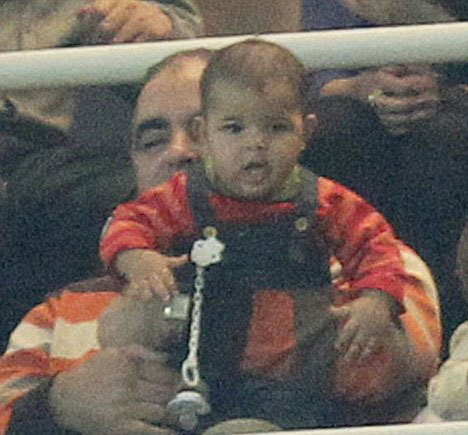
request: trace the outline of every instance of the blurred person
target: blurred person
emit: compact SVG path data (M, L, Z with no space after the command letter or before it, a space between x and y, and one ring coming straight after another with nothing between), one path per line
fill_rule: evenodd
M467 116L468 112L468 95L463 74L454 74L453 67L430 65L391 65L378 68L365 68L354 71L330 70L310 74L308 90L311 100L320 95L319 104L312 103L310 111L317 114L318 127L304 158L304 163L319 173L337 180L363 195L387 217L399 235L413 247L428 263L439 286L443 313L445 345L455 328L467 315L467 306L461 297L460 289L454 272L456 246L467 211L468 163L466 149L468 142ZM428 0L406 1L365 1L339 0L327 2L304 0L303 29L316 29L362 27L378 25L453 22L458 18L438 2Z
M468 317L456 330L450 339L449 356L441 367L436 376L431 379L428 391L428 406L425 413L426 415L438 417L441 421L468 420ZM462 284L462 293L465 300L468 300L468 225L465 225L458 245L457 258L457 273Z
M0 282L2 305L0 316L2 320L0 340L3 344L10 331L27 310L42 299L45 290L57 288L71 281L95 275L99 266L96 248L103 223L116 204L131 197L135 184L129 150L131 115L138 86L123 85L108 87L11 91L0 91L0 174L5 181L6 196L2 201L2 220L6 229L0 251L2 268ZM6 1L0 3L0 51L10 51L101 44L127 43L193 37L203 32L200 14L194 3L189 0L150 1L130 0L67 1L66 2Z
M23 320L12 335L8 349L0 362L0 373L2 396L5 400L0 406L0 433L118 433L161 434L172 432L165 428L162 406L174 395L178 380L175 371L166 366L166 356L141 346L110 347L99 351L97 335L98 317L118 295L122 282L107 276L70 284L65 292L50 295L46 302L35 307ZM201 74L211 54L206 50L195 50L174 55L157 64L149 71L134 113L132 154L136 172L128 189L138 191L136 179L145 186L161 182L174 171L191 164L196 156L191 146L189 130L190 120L200 109L199 84ZM64 428L58 421L57 413L53 412L48 398L53 377L62 372L68 372L68 386L76 390L60 399L64 407L70 406L73 418L66 423L79 432ZM17 382L21 382L16 376L10 377L12 364L20 378L32 380L27 394ZM50 371L42 378L33 376L36 382L28 375L41 369L43 363L49 364ZM132 331L132 318L124 318L127 330ZM46 344L43 337L53 331L51 341ZM62 337L62 344L52 343L54 337ZM15 361L24 361L17 367ZM131 384L136 388L127 388Z

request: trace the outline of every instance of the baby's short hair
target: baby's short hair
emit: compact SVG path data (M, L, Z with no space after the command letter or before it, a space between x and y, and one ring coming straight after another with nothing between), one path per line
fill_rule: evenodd
M303 84L304 68L300 61L288 50L276 44L258 39L249 39L244 41L230 45L215 52L203 74L201 86L202 112L207 108L211 91L214 83L221 80L238 83L261 92L272 82L282 82L291 86L299 107L303 108Z

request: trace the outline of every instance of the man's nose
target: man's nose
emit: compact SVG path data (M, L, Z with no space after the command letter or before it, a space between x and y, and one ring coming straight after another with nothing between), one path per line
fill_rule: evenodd
M191 161L196 159L200 156L194 151L193 144L190 136L187 131L178 131L174 132L171 143L169 147L169 151L168 156L170 164L177 164Z

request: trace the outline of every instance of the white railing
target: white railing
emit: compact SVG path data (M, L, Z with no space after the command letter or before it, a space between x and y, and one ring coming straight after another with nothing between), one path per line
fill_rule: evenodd
M292 33L263 34L260 38L281 44L292 51L303 61L306 66L318 69L335 68L353 68L382 65L393 63L430 63L468 60L468 23L449 23L447 24L419 25ZM201 47L218 48L254 35L243 36L202 38L197 39L138 44L113 45L14 52L0 54L0 89L18 89L97 84L113 84L141 81L147 68L168 55L177 51Z
M334 429L321 429L283 432L270 433L270 435L468 435L468 422L451 422L448 423L414 424L359 427Z

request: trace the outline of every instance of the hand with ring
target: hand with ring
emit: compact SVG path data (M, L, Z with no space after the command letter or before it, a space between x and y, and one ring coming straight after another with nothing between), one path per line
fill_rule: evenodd
M374 71L367 95L367 103L371 105L382 123L391 134L398 135L404 134L410 131L415 127L435 116L440 102L439 91L436 74L428 68L415 66L407 67L400 66L398 67L384 67Z

